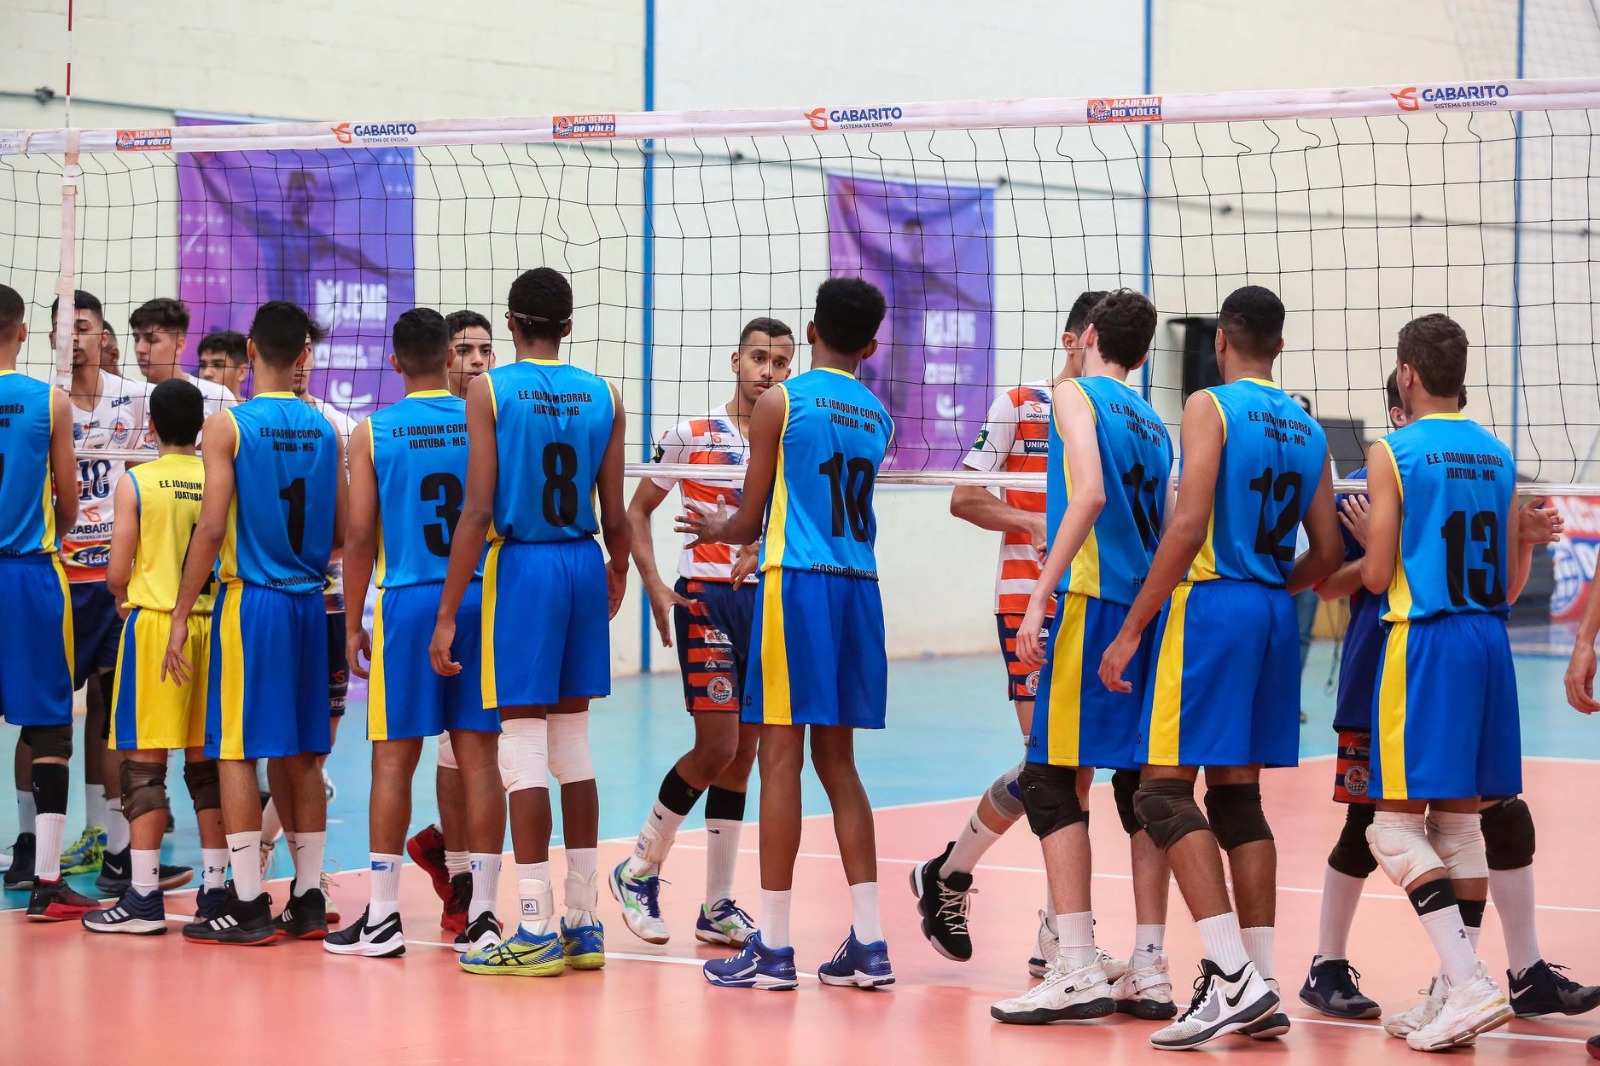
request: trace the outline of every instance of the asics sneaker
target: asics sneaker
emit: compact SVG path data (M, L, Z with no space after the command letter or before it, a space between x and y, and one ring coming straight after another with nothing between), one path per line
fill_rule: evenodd
M758 930L747 938L739 953L729 958L707 961L702 968L707 982L721 987L736 988L753 988L770 991L793 990L798 986L793 947L771 948L762 943Z
M1440 1007L1431 1021L1408 1034L1406 1040L1409 1047L1419 1051L1441 1051L1472 1043L1479 1034L1498 1028L1515 1016L1506 996L1488 976L1486 968L1480 961L1473 978L1458 985L1450 985L1448 980L1441 981L1445 988Z
M1007 1024L1041 1025L1064 1020L1085 1020L1105 1017L1116 1013L1117 1005L1112 996L1112 988L1100 960L1096 958L1083 967L1070 971L1064 970L1059 964L1051 969L1042 981L1016 997L993 1004L990 1013L994 1019Z
M106 849L107 835L105 830L98 827L86 827L75 842L60 855L60 865L62 876L99 871Z
M147 895L143 895L130 888L113 907L88 912L81 920L84 927L91 932L154 935L164 934L166 930L163 892L159 889Z
M466 931L468 914L473 890L471 873L460 873L450 879L450 896L444 901L440 921L441 929L458 934Z
M54 922L80 919L90 912L100 909L100 901L81 895L68 886L65 881L58 878L53 881L35 880L26 913L27 921Z
M1423 1027L1432 1021L1441 1007L1445 991L1441 980L1437 976L1432 979L1428 988L1422 993L1425 997L1421 1003L1405 1011L1388 1016L1383 1021L1383 1028L1392 1037L1404 1039L1412 1032Z
M405 945L400 917L397 911L376 924L369 923L370 910L364 910L359 919L347 927L327 934L323 942L324 949L329 953L377 958L399 957L405 954Z
M457 953L484 952L500 943L503 935L502 925L492 911L485 910L473 919L464 930L455 937L452 947Z
M1112 998L1116 1001L1116 1011L1146 1020L1169 1020L1176 1016L1177 1011L1168 961L1165 956L1156 956L1150 964L1135 968L1118 960L1122 973L1113 974L1111 966L1105 966L1112 983Z
M628 929L645 942L658 945L667 943L669 938L667 926L662 918L659 903L660 878L656 875L639 876L627 872L628 859L613 869L607 881L612 895L621 904L624 921Z
M10 866L3 873L3 885L6 890L27 891L33 889L36 865L36 835L32 833L20 833L11 849L12 860Z
M826 985L853 986L869 989L893 984L895 980L884 940L865 944L858 940L853 929L831 960L818 967L818 977Z
M321 891L313 889L299 895L292 895L273 922L274 933L279 937L306 940L322 940L329 934L329 921L326 911L325 898Z
M1541 959L1518 975L1508 974L1511 1005L1518 1018L1532 1018L1553 1014L1572 1016L1585 1013L1600 1005L1600 986L1582 986L1565 976L1566 967L1549 963Z
M429 875L434 891L445 904L451 899L452 879L448 871L443 834L436 825L430 824L405 841L405 851L417 866Z
M914 866L910 873L911 888L917 899L923 934L938 953L954 961L969 961L973 955L968 922L972 881L971 873L956 872L946 873L942 870L954 847L954 842L950 842L940 856Z
M184 939L192 942L252 946L272 943L276 939L269 895L263 892L253 900L230 899L212 917L189 924L183 928Z
M565 972L566 962L560 937L555 933L537 935L529 933L519 925L509 939L480 951L469 951L460 958L460 967L469 973L536 977L557 977Z
M1378 1017L1382 1008L1373 1000L1360 992L1358 981L1361 975L1346 959L1326 959L1318 956L1314 960L1308 976L1299 993L1299 1000L1319 1012L1332 1017L1348 1019L1368 1019Z
M757 929L752 918L731 899L724 898L711 905L703 904L696 925L695 938L702 943L740 947Z
M601 970L605 964L604 935L603 925L591 914L587 916L592 920L569 926L564 916L559 922L559 936L567 965L574 970Z
M1277 1010L1279 999L1259 976L1253 965L1246 963L1236 974L1226 975L1207 957L1201 961L1201 973L1194 983L1194 994L1188 1009L1176 1020L1150 1036L1150 1045L1163 1050L1186 1050L1198 1047L1220 1036L1244 1029Z
M97 890L111 896L119 896L132 888L130 849L124 849L117 852L104 852L100 867L100 873L95 882ZM192 867L162 863L159 867L158 887L164 891L183 886L193 879Z
M1059 938L1046 912L1038 911L1040 922L1034 952L1028 961L1028 969L1031 976L1042 979L1055 964L1059 951Z
M205 922L217 916L235 896L230 881L226 886L217 888L202 887L196 894L194 921Z

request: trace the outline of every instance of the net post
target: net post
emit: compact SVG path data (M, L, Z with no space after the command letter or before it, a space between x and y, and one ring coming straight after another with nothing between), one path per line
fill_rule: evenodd
M76 217L79 182L81 171L79 164L79 130L69 128L66 132L66 151L62 168L61 205L60 260L56 287L57 309L52 325L55 339L56 385L70 392L72 365L73 326L75 318Z
M654 138L643 141L642 201L641 366L643 389L641 416L644 426L642 441L642 459L650 460L653 435L653 377L655 236L654 229ZM648 113L655 110L656 0L645 0L643 61L644 108ZM641 596L639 627L640 651L640 674L649 675L652 667L652 612L647 593Z
M1141 291L1154 302L1151 236L1152 216L1150 199L1152 186L1151 169L1153 150L1153 125L1147 121L1142 128L1142 145L1140 165L1142 184L1141 218L1142 222L1141 268ZM1153 94L1153 16L1154 0L1143 0L1143 70L1142 93L1146 98ZM1147 358L1142 369L1141 395L1147 402L1152 394L1152 361Z
M1523 136L1523 113L1519 110L1512 114L1514 141L1513 234L1511 352L1511 410L1510 447L1514 472L1518 467L1520 451L1521 327L1521 267L1524 141ZM1525 58L1526 0L1517 0L1517 50L1516 77L1520 81L1524 77Z

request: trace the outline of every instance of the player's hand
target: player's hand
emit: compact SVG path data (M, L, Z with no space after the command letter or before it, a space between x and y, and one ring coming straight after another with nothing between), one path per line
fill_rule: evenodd
M625 556L619 560L615 560L607 566L606 573L609 618L614 618L620 608L626 592L627 574L627 560Z
M1600 710L1600 703L1595 700L1593 692L1596 669L1596 654L1593 645L1581 642L1574 650L1565 675L1565 687L1569 704L1575 709L1585 714L1591 714Z
M125 623L132 613L132 609L124 603L119 602L117 606L117 611L119 618Z
M1016 640L1016 653L1019 660L1031 669L1035 669L1041 666L1045 660L1041 637L1045 613L1030 602L1029 606L1019 627Z
M1347 495L1341 502L1339 518L1344 527L1362 548L1366 548L1370 511L1369 501L1366 495Z
M722 531L728 519L724 496L718 495L715 512L705 516L690 510L676 517L674 531L695 537L685 547L692 548L703 544L720 542Z
M369 677L369 667L363 664L363 657L370 663L372 651L371 638L364 626L353 633L347 633L346 642L347 661L352 672L357 676L364 679Z
M693 603L690 599L677 593L674 589L658 580L653 586L647 587L646 593L662 645L667 648L673 647L672 606L679 606L689 609Z
M739 586L750 576L756 572L759 566L760 552L759 542L754 544L741 546L736 553L730 573L730 580L735 589Z
M1048 527L1045 514L1036 514L1031 517L1028 533L1033 547L1041 563L1045 560L1048 554Z
M163 682L170 678L180 685L187 685L193 674L192 665L184 653L188 635L187 619L174 615L170 629L168 645L163 660L160 678Z
M1547 544L1559 541L1564 528L1564 518L1556 508L1550 505L1548 498L1535 498L1520 508L1520 541L1525 544Z
M430 644L429 653L434 672L444 677L452 677L461 673L462 667L452 659L452 649L456 628L454 621L437 620Z
M1129 634L1121 631L1107 648L1102 658L1099 668L1099 676L1104 686L1110 691L1120 693L1132 693L1132 683L1124 679L1124 673L1139 645L1140 634Z

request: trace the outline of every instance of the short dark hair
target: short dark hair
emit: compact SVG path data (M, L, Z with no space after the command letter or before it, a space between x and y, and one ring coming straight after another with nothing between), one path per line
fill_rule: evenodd
M793 337L793 330L784 322L773 317L758 316L748 321L742 329L739 338L739 348L743 347L751 335L758 332L766 334L770 338Z
M469 328L480 328L489 333L492 339L492 326L490 322L484 315L469 309L463 309L451 313L444 318L450 338Z
M1398 340L1398 364L1412 366L1426 392L1435 397L1461 397L1467 366L1468 340L1462 327L1446 315L1435 313L1416 318L1400 329Z
M1403 402L1399 392L1397 370L1391 370L1386 378L1385 385L1387 405L1387 409L1402 408Z
M1093 306L1088 315L1088 324L1095 326L1098 333L1098 349L1101 355L1111 362L1131 370L1141 362L1149 351L1157 326L1157 312L1150 300L1139 292L1125 288L1111 292Z
M560 343L565 325L571 320L573 311L573 291L567 278L553 268L539 267L524 272L512 283L507 300L508 309L513 317L514 329L526 341L544 341Z
M262 304L253 317L248 336L255 344L259 357L273 368L284 369L291 368L306 346L308 335L313 343L321 340L326 334L310 317L306 311L292 302L277 300Z
M840 355L854 355L863 351L875 338L886 312L885 298L877 287L859 277L834 277L822 282L817 291L813 321L819 338L827 348Z
M445 318L433 308L418 307L405 311L397 318L392 335L394 353L403 371L408 374L416 374L443 371L448 363L450 334Z
M74 310L84 310L92 312L104 324L105 319L101 302L95 295L83 290L74 290ZM50 322L53 330L59 308L59 296L51 303L50 316Z
M1224 300L1218 318L1218 329L1226 334L1230 345L1245 354L1261 357L1272 356L1283 335L1282 331L1286 313L1283 303L1275 293L1262 286L1248 285L1235 290Z
M199 388L186 379L175 377L159 383L150 393L148 407L155 433L161 442L168 445L182 446L193 445L199 436L204 418L204 400Z
M130 328L136 331L152 328L169 330L181 334L187 334L191 319L189 309L181 300L165 297L158 297L145 302L130 315L129 322Z
M1109 294L1104 290L1089 290L1080 294L1074 302L1069 312L1063 331L1081 334L1089 321L1089 311Z
M27 310L26 304L19 292L7 285L0 284L0 337L9 340L14 336L18 327L24 323Z
M243 366L247 361L247 344L245 336L237 331L227 330L218 330L206 334L199 343L197 355L202 356L210 352L217 352L223 354L233 366Z

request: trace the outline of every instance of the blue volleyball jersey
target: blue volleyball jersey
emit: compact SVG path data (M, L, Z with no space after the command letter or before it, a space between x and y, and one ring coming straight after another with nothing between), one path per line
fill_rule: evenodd
M592 373L556 360L524 359L488 372L495 409L498 471L490 539L523 542L556 542L582 539L598 532L594 488L615 420L615 397L606 381Z
M51 385L13 370L0 371L0 555L13 556L56 552L59 548L50 465L50 448L53 425Z
M1371 731L1373 699L1379 662L1383 658L1386 635L1381 619L1383 598L1358 586L1348 599L1349 615L1342 646L1333 729ZM1364 550L1341 522L1345 563L1356 561L1364 557ZM1367 478L1364 466L1346 475L1353 481ZM1337 507L1344 497L1339 495L1335 501Z
M850 373L824 368L815 368L774 387L785 397L786 408L760 561L761 570L791 569L877 579L875 551L876 522L872 504L875 479L892 437L893 425L885 407L871 391Z
M1162 527L1173 455L1169 433L1153 408L1124 383L1106 375L1070 380L1090 404L1095 425L1106 502L1083 544L1057 587L1057 592L1071 592L1131 606L1149 570ZM1050 422L1047 485L1047 528L1052 547L1073 490L1073 480L1067 463L1057 408Z
M379 517L375 579L379 589L444 582L454 532L462 511L467 473L468 444L464 401L444 390L416 392L371 416L372 458L377 482Z
M336 431L319 410L288 392L263 393L224 412L234 421L237 437L234 459L235 487L218 568L219 580L271 588L293 594L322 594L332 548L340 471Z
M1205 390L1222 416L1224 439L1217 476L1213 514L1207 536L1186 577L1191 582L1219 579L1250 581L1283 588L1294 564L1297 530L1322 479L1327 453L1325 433L1318 423L1274 382L1247 378Z
M1396 622L1460 613L1508 613L1506 576L1507 536L1515 487L1515 467L1508 447L1478 423L1460 414L1436 414L1423 417L1379 440L1392 463L1401 489L1402 516L1397 564L1384 601L1384 620Z

